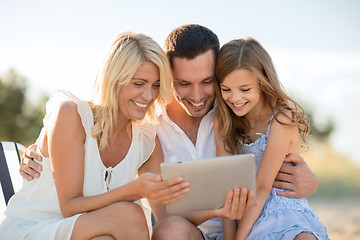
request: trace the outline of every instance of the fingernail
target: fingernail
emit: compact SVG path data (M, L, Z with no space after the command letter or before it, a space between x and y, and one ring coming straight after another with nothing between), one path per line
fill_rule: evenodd
M37 167L37 170L40 171L42 170L41 167Z
M36 179L37 178L40 176L37 172L35 175Z

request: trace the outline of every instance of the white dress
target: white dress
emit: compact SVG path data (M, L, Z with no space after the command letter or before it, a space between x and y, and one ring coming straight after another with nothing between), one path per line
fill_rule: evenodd
M63 218L60 209L51 169L50 158L43 158L43 169L41 177L30 182L24 180L22 189L11 198L5 212L6 217L0 226L0 240L10 239L12 240L29 239L39 240L42 239L70 239L71 234L75 223L80 214L67 218ZM84 196L90 196L100 194L106 192L129 182L135 178L139 167L148 159L154 150L156 131L155 127L150 125L140 126L134 122L132 125L132 142L127 154L123 160L114 167L107 168L103 165L98 148L97 141L93 138L91 134L93 127L93 117L92 110L86 102L80 100L71 94L64 91L56 91L46 106L46 115L44 119L44 126L43 131L47 126L57 115L59 103L70 100L76 103L78 107L78 111L86 134L85 151L84 184ZM106 172L108 177L105 179ZM42 135L40 132L40 139Z

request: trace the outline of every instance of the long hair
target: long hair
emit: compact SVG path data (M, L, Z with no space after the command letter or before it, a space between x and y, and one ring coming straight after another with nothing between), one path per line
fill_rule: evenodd
M221 92L220 85L226 76L237 69L249 69L254 73L260 86L262 97L270 107L275 120L281 124L289 124L282 122L278 119L278 115L282 114L290 119L291 124L297 127L301 137L304 141L310 130L309 120L301 106L288 96L285 91L277 76L271 57L259 42L251 38L233 40L224 45L219 51L216 64L216 75L215 90L218 101L218 106L216 116L218 121L219 132L224 144L224 147L227 151L235 154L240 153L240 146L244 150L243 145L251 142L247 132L250 126L248 120L244 117L238 117L225 102L222 97ZM285 113L291 111L291 116Z
M156 122L156 108L163 107L171 101L172 78L170 66L167 56L158 44L151 38L142 34L130 32L126 32L118 35L113 43L107 56L104 61L101 69L95 81L95 93L92 101L94 110L94 119L95 123L92 134L94 138L99 139L99 149L106 147L109 134L113 129L116 124L119 110L118 101L119 90L128 84L136 72L143 63L147 61L151 62L158 67L160 76L160 85L158 97L148 110L145 116L144 121Z

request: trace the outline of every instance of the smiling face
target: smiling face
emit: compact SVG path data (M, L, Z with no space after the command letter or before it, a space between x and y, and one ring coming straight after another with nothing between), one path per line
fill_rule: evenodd
M130 82L125 86L120 89L118 96L118 100L119 110L120 114L131 120L140 120L144 118L147 111L158 95L160 84L160 76L158 68L156 65L148 61L142 64L136 72Z
M189 115L196 118L200 118L207 114L212 107L215 99L214 84L213 85L214 80L215 60L214 55L212 50L210 50L190 60L185 58L181 58L175 57L173 60L173 70L174 84L176 99L178 102Z
M262 93L258 82L255 74L249 69L244 68L235 70L226 76L220 85L222 98L223 98L225 102L232 110L237 116L244 116L249 113L255 113L259 112L263 105L261 98Z

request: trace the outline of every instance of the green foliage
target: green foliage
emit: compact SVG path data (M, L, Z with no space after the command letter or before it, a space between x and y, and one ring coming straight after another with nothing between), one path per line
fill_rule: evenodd
M45 113L45 104L48 98L48 96L44 94L40 97L40 101L36 103L32 102L31 99L27 100L28 87L26 79L13 70L9 70L7 74L4 77L0 78L0 141L14 141L19 142L25 145L33 143L36 139L42 126L42 119Z

